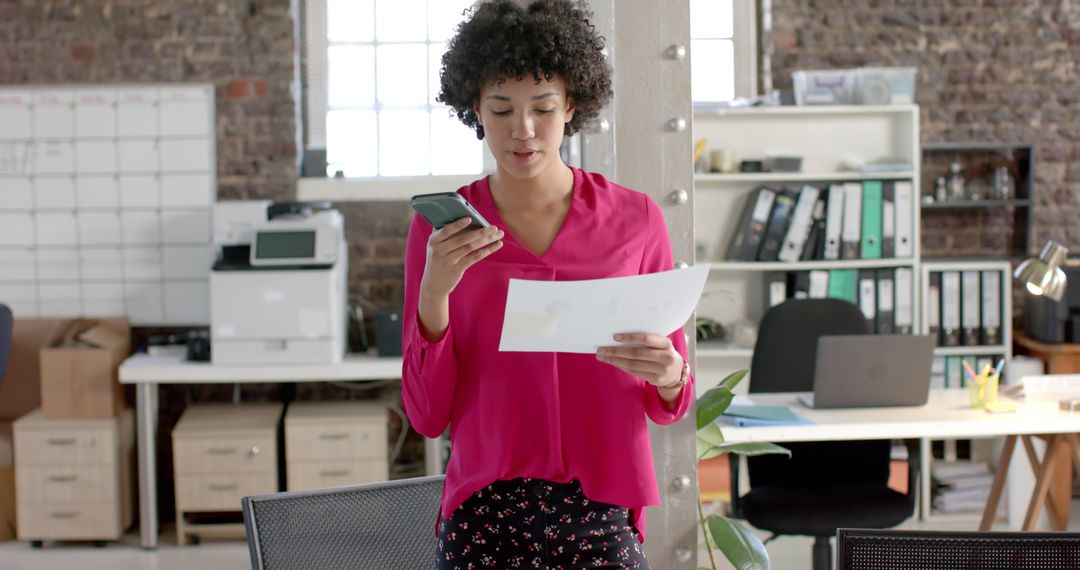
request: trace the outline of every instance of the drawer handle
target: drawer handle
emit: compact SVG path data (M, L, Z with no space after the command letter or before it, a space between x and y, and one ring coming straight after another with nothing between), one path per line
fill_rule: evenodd
M54 512L50 513L50 517L56 519L73 519L79 516L79 511L67 511L65 512Z
M47 445L62 446L73 445L77 442L75 438L51 438L47 439Z
M320 472L320 475L326 477L340 477L349 475L351 472L351 470L345 469L341 469L337 470L324 470Z
M238 488L238 484L234 483L235 484L224 484L226 485L218 484L211 484L208 488L212 491L233 491Z
M347 433L333 433L329 434L319 434L318 438L322 440L340 440L347 439L350 435Z
M48 481L56 483L68 483L73 482L77 479L75 475L67 475L61 476L59 475L49 476Z
M227 455L236 453L237 449L235 446L230 448L209 448L207 451L208 454L215 455Z

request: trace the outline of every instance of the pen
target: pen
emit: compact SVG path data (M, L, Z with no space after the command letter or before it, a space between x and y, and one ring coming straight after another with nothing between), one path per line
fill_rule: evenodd
M971 366L966 360L962 360L962 364L964 368L969 375L972 380L976 380L977 376L974 370Z
M1000 359L992 375L995 376L999 376L1004 364L1004 359Z

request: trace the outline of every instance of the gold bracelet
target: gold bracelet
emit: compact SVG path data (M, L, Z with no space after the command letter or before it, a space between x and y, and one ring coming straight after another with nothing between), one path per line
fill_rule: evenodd
M680 378L677 382L669 385L661 386L657 388L670 390L673 389L680 389L684 387L688 379L689 373L689 363L684 358L684 365L681 370Z

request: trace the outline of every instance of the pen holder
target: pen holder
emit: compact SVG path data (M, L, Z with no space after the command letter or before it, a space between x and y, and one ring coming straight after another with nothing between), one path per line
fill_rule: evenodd
M974 381L969 380L967 383L969 394L970 407L974 409L983 408L986 404L997 401L998 397L999 376L993 375L980 382L976 380Z

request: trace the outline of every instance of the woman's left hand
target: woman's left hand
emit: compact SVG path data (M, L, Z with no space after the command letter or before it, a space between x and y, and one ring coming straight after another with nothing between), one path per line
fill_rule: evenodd
M626 333L615 335L615 340L622 343L631 344L636 346L619 346L601 347L597 352L597 359L636 376L657 387L669 386L678 382L681 376L684 360L680 353L676 351L668 337L646 333Z

